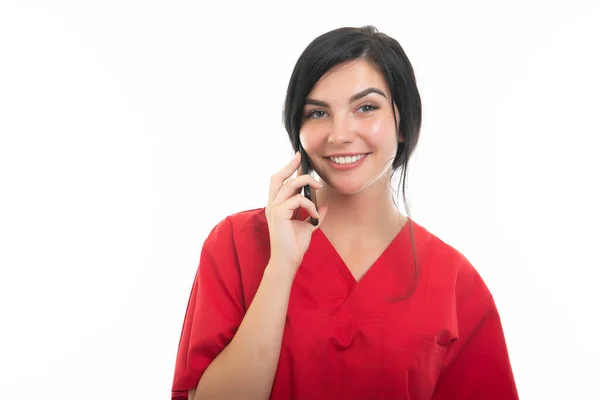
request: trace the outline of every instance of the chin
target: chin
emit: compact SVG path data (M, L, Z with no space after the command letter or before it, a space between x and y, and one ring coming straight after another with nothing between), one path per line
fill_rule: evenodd
M334 184L333 185L328 183L331 188L337 193L343 195L352 195L358 193L362 191L371 185L370 183L368 184Z
M333 191L341 195L351 195L359 193L372 187L377 186L374 190L379 190L384 186L380 186L385 183L383 178L386 174L382 174L376 178L372 177L364 179L349 180L345 179L335 179L321 178L331 189Z

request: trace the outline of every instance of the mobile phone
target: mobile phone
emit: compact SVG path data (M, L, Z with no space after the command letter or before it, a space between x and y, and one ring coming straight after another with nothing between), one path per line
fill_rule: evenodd
M303 174L312 174L313 170L311 167L309 158L303 148L301 144L299 144L299 148L301 155L301 168ZM318 212L317 198L315 190L309 185L305 185L302 189L303 194L308 200L312 201ZM317 226L319 224L319 220L314 218L310 215L310 222L313 226Z

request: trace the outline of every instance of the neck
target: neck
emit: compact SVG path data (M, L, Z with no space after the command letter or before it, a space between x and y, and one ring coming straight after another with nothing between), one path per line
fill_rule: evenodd
M359 239L373 238L399 230L404 218L393 202L391 189L386 179L382 179L361 191L352 195L341 194L327 185L318 192L318 204L328 204L327 216L320 227L324 232Z

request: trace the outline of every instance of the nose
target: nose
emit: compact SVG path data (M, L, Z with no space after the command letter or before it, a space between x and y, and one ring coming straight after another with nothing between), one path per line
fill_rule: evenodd
M338 144L351 143L355 137L355 133L353 125L350 118L346 118L342 116L338 116L333 118L331 129L328 136L328 143L334 144Z

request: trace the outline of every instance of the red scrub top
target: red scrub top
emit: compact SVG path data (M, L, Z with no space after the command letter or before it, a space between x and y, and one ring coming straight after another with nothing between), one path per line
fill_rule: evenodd
M270 399L284 400L303 399L411 399L461 399L518 399L499 315L490 292L474 268L462 254L411 219L419 271L416 289L408 298L399 301L411 288L416 276L410 234L410 223L406 223L401 231L361 279L357 282L323 232L316 230L292 286L280 357ZM210 232L203 246L184 321L177 355L171 399L187 400L187 389L196 387L203 372L233 337L258 288L270 254L268 227L263 208L238 213L225 218ZM308 216L303 209L298 219Z

